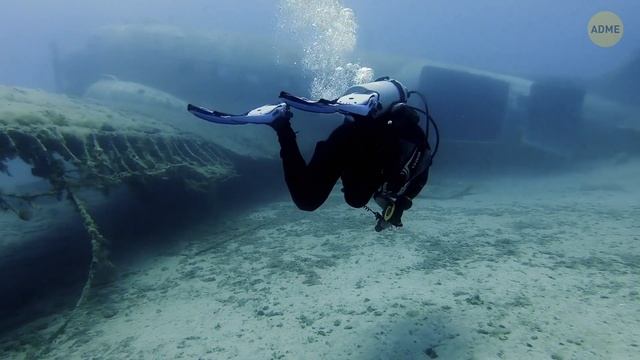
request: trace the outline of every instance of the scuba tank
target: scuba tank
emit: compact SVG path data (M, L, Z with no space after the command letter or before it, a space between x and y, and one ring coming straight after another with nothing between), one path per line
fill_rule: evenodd
M408 98L408 91L405 86L396 80L387 77L383 78L379 78L373 82L357 85L348 89L342 97L347 97L353 94L377 94L377 103L370 116L377 117L387 113L395 104L402 103L406 103Z

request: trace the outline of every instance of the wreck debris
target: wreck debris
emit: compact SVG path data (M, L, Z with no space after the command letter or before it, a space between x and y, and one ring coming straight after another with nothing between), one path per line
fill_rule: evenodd
M204 188L216 180L220 180L234 175L233 168L226 151L216 144L189 133L183 132L167 124L139 115L131 115L113 111L100 106L86 104L63 96L51 95L41 91L0 87L0 170L7 172L6 160L18 157L31 166L33 175L49 180L54 188L60 190L60 178L65 175L72 186L98 188L147 179L177 177L187 179L193 184ZM73 168L74 176L70 176L70 167Z
M100 232L98 226L84 203L77 195L78 189L93 189L104 190L117 185L138 185L154 181L177 180L186 188L197 191L212 189L218 183L236 175L231 159L231 153L214 143L191 133L182 132L166 123L156 121L148 117L119 112L59 95L49 94L43 91L0 86L0 172L8 173L7 160L19 158L29 165L34 176L47 180L51 186L49 190L38 194L10 194L0 193L0 211L11 211L26 221L31 215L28 209L21 209L11 204L14 199L31 205L39 197L50 196L69 200L80 215L85 229L90 237L92 258L86 282L71 315L52 337L51 342L62 333L77 311L86 301L94 285L108 282L113 278L114 270L108 255L108 241Z
M86 46L68 54L60 54L56 75L60 80L60 87L56 90L80 96L94 83L108 74L123 80L141 83L170 93L180 98L188 99L193 102L206 104L219 107L243 109L273 100L273 96L285 88L292 92L303 93L308 83L300 76L301 70L293 50L278 45L277 57L264 54L273 54L275 45L272 39L266 36L241 35L219 32L199 32L166 25L134 24L105 26L89 36ZM231 88L245 89L244 96L238 97ZM159 59L149 63L150 58Z
M94 83L84 92L84 98L110 108L143 115L166 124L173 125L178 124L183 131L190 132L215 143L238 154L255 158L277 158L280 150L272 138L271 129L264 127L213 127L209 124L195 118L185 110L188 102L164 91L139 83L117 79L113 76L104 76L107 77Z
M442 124L442 131L444 139L462 141L496 141L500 139L506 116L510 90L510 84L506 80L461 70L429 65L422 67L418 88L426 95L429 100L430 109L436 119L446 119Z

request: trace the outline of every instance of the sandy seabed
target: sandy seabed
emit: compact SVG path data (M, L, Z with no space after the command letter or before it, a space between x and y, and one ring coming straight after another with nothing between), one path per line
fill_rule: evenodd
M549 177L467 181L473 188L463 196L444 199L437 193L450 191L445 179L424 194L404 216L405 228L375 234L371 215L346 207L337 191L318 212L299 212L289 201L263 205L231 220L207 222L182 233L170 248L149 249L145 255L118 265L122 276L102 293L110 295L90 303L40 359L561 359L640 359L640 166L636 162L599 171ZM34 344L51 334L68 314L59 314L28 324L2 341L3 358L22 359L28 343Z

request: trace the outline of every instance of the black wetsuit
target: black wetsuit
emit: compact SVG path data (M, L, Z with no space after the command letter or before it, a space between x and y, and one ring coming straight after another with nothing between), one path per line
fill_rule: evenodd
M408 201L410 207L411 201L421 190L427 182L430 158L429 153L429 146L424 132L417 123L417 115L411 120L389 117L376 119L370 118L357 118L352 121L347 120L332 132L327 140L318 142L308 165L299 151L294 132L288 124L277 130L285 179L294 203L302 210L313 211L324 203L338 179L342 179L345 200L350 206L358 208L365 206L374 194L387 193L401 197ZM391 118L392 124L387 123Z

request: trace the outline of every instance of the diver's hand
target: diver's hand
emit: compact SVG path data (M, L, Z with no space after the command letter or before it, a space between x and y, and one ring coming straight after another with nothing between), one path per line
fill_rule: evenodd
M401 219L404 209L399 205L397 201L395 201L389 205L384 209L383 214L383 219L390 224L397 227L402 227L403 225Z
M396 199L388 203L384 209L382 215L378 218L378 222L376 225L376 231L381 231L391 226L399 227L403 226L401 218L405 210L409 209L412 205L412 200L404 196L401 196Z
M378 219L378 220L375 227L376 232L379 232L384 230L393 226L397 227L401 227L404 225L399 221L395 221L391 222L384 219L384 216L381 215Z
M380 218L376 224L375 229L376 232L381 232L381 231L386 229L392 225Z

